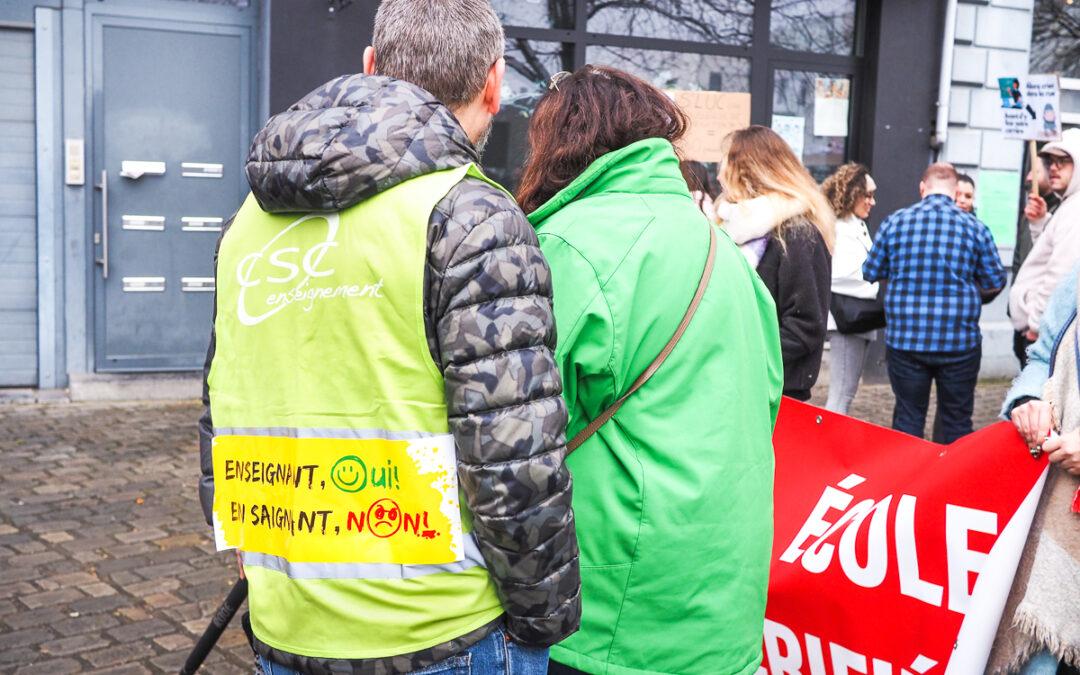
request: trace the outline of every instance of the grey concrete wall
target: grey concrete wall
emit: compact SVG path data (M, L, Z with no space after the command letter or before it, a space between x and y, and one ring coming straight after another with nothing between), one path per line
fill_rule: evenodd
M942 157L978 180L980 172L989 170L1011 172L1018 199L1021 189L1024 142L1004 138L1001 131L1001 117L997 78L1015 73L1027 73L1033 18L1033 0L991 0L987 2L959 2L957 13L955 47L949 115L949 135ZM1005 313L1007 302L1007 291L984 309L981 323L984 336L982 377L1012 377L1018 370L1018 364L1012 352L1013 329ZM999 250L1007 267L1012 263L1013 241L999 241Z

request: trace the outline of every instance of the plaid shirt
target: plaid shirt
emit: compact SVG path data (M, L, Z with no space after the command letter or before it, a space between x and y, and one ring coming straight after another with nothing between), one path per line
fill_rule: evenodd
M917 204L893 213L883 223L863 268L864 278L869 282L888 280L885 304L887 324L886 344L893 349L918 352L958 352L971 350L980 344L981 336L978 323L981 311L980 290L1000 289L1006 284L1006 274L991 234L986 226L971 215L961 211L950 197L932 193Z

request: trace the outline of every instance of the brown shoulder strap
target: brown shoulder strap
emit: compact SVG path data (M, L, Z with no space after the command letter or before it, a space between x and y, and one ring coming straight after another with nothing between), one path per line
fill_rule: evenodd
M633 383L627 392L590 423L567 444L567 455L574 451L608 421L613 417L627 399L653 376L676 346L692 319L702 299L712 274L717 243L717 237L714 226L709 225L710 243L707 259L696 291L679 325L671 338L657 357Z

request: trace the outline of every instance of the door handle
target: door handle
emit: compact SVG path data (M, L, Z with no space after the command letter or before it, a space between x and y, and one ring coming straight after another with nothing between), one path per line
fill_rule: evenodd
M101 178L100 183L96 184L95 188L101 190L102 194L101 202L102 220L101 240L102 248L102 257L94 259L96 263L102 265L103 271L103 279L107 280L109 272L108 229L108 185L107 170L103 169L101 173Z

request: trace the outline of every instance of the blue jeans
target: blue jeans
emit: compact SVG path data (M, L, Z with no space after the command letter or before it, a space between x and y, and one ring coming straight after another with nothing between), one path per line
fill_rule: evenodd
M501 627L479 642L458 654L426 668L415 671L410 675L546 675L548 663L548 649L527 647L511 641ZM298 671L274 663L260 656L259 663L264 675L300 675Z
M1019 675L1056 675L1058 670L1059 664L1055 656L1048 650L1044 649L1034 654L1021 670Z
M971 432L975 390L981 361L981 346L965 352L914 352L894 349L890 347L887 351L887 368L895 400L893 429L921 438L924 434L931 384L936 383L938 421L935 425L934 442L950 443Z

